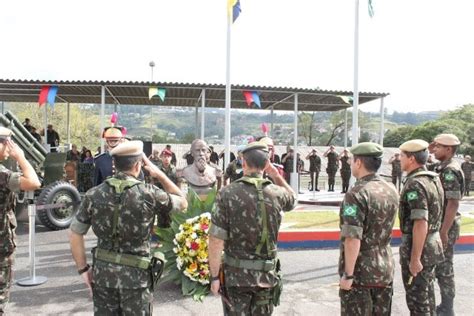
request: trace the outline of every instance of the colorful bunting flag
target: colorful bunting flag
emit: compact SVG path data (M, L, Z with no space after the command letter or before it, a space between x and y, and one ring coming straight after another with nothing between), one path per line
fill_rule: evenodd
M40 107L45 104L47 103L53 107L55 102L56 94L57 96L58 87L56 86L43 86L41 89L38 102Z
M228 13L228 18L229 20L232 19L232 23L234 23L238 17L241 11L240 2L240 0L228 0L228 7L227 5Z
M368 0L368 12L370 17L372 18L374 15L374 11L373 7L372 0Z
M245 98L246 102L248 106L251 106L252 103L255 103L260 109L261 107L260 98L257 92L258 91L243 91L243 94Z
M353 97L349 96L343 96L341 95L337 97L341 98L345 103L349 104L352 104L353 100Z
M163 103L166 95L166 89L162 88L154 87L150 87L149 90L149 99L150 99L154 96L159 96L159 97Z

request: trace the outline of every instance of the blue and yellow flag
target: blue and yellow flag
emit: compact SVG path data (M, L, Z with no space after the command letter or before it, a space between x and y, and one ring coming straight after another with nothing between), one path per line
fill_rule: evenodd
M228 12L228 19L231 20L232 18L232 23L236 22L235 21L238 17L241 11L240 2L239 0L227 0L228 4L227 8Z

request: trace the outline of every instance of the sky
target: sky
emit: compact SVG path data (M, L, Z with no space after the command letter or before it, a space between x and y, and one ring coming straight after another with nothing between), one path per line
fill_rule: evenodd
M59 1L16 0L0 2L0 79L149 81L151 77L150 61L155 61L154 80L165 82L211 83L225 84L227 19L226 12L226 0L155 0L113 1L105 0ZM359 0L359 92L390 92L384 103L389 111L412 112L453 109L464 104L474 103L474 49L472 15L474 11L474 0L373 0L375 15L371 19L368 14L367 0ZM294 87L352 91L354 86L354 16L356 0L241 0L242 13L232 27L231 70L231 83L236 84ZM379 111L380 100L360 106L363 111Z

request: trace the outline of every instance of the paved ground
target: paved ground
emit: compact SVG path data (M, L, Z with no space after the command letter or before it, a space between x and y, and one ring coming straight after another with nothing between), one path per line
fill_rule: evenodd
M37 235L36 248L37 264L36 275L48 277L48 281L43 285L32 287L13 286L11 300L7 312L12 315L92 315L92 303L81 279L77 274L70 254L66 231L49 231L37 225ZM276 310L275 315L335 315L339 313L339 304L336 285L337 279L337 266L338 250L296 250L280 252L284 273L284 291L281 304ZM197 303L188 298L183 298L175 285L162 285L155 295L155 315L221 315L220 301L213 297L206 298L204 303ZM473 315L474 305L472 298L474 280L473 271L474 253L456 253L455 260L456 278L458 293L456 300L456 315ZM28 240L27 225L21 222L18 231L18 247L16 267L16 279L29 276L28 259ZM394 290L393 315L408 315L404 300L404 293L400 278L398 265ZM86 239L88 250L95 244L95 237L90 233ZM398 248L394 248L394 253L398 255Z

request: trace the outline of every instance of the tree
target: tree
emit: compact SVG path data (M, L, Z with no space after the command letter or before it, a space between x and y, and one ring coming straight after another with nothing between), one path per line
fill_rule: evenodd
M300 135L304 137L308 146L312 146L313 134L315 119L315 113L314 111L310 113L306 112L303 112L298 115L299 127Z
M411 139L411 135L415 127L411 126L403 126L398 128L390 130L384 135L384 146L387 147L398 147L404 142L409 139Z

